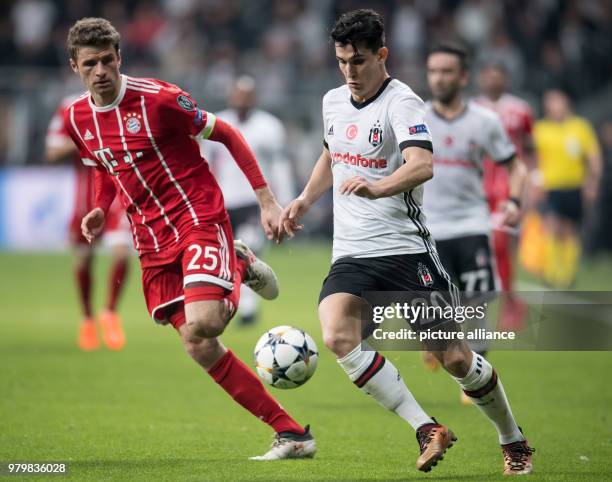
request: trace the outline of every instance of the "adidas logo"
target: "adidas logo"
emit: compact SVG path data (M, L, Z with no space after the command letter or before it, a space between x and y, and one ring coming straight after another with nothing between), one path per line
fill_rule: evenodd
M87 129L84 136L84 140L90 140L94 139L94 136L92 134L89 129Z
M327 135L330 136L334 135L334 131L333 124L332 124L329 129Z

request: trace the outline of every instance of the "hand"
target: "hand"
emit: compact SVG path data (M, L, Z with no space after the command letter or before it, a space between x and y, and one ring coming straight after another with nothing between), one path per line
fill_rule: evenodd
M515 227L519 222L520 218L520 209L516 202L509 199L501 203L499 211L500 213L500 224L503 226Z
M275 199L270 200L270 201L260 205L261 213L261 222L265 233L268 240L273 240L279 245L282 241L283 237L279 235L279 219L282 212L282 208Z
M105 213L101 208L97 207L91 211L82 219L81 226L82 233L88 242L92 243L103 231L105 223Z
M298 224L299 219L307 212L310 206L304 198L298 197L289 204L283 211L279 219L279 236L284 236L285 232L292 239L295 235L296 231L303 229L303 225Z
M354 194L360 197L364 197L370 199L377 199L381 197L382 193L375 183L371 183L362 177L358 176L355 176L344 181L341 185L339 189L340 194L345 194L347 195Z

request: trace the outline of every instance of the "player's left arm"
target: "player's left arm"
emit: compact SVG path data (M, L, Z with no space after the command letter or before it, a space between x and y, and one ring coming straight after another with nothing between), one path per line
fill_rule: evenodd
M418 97L405 97L396 98L390 105L388 115L388 121L397 141L405 163L389 175L371 183L359 176L348 179L340 187L340 193L347 194L353 194L371 199L375 199L392 196L409 190L420 185L433 177L432 142L429 130L424 120L424 114L423 103Z
M169 125L173 126L174 130L182 135L186 134L197 140L198 138L223 143L247 178L255 193L261 210L261 221L267 237L279 242L283 239L278 237L278 220L282 211L276 200L275 196L269 188L253 153L242 135L231 125L216 117L213 113L205 111L199 108L189 94L175 86L171 86L163 92L164 98L162 103L163 115Z
M228 123L216 117L211 113L204 113L207 117L206 124L202 136L207 139L224 144L249 182L256 196L261 212L261 222L265 233L268 239L280 243L283 237L279 235L278 222L282 209L268 185L253 152L240 132Z
M370 199L375 199L389 197L409 190L420 185L433 177L433 169L432 152L425 148L414 146L409 146L402 149L402 155L404 159L404 164L398 169L388 176L384 177L377 181L373 182L369 182L362 177L358 176L348 179L340 186L340 194L353 194Z

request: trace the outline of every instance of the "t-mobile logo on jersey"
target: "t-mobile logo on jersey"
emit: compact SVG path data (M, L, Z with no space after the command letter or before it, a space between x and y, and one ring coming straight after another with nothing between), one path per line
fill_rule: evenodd
M114 158L114 156L110 148L102 148L104 149L95 150L94 154L99 161L103 163L111 175L115 175L117 174L113 169L118 166L118 162ZM137 152L133 153L128 152L128 155L123 156L123 161L127 164L134 163L134 157L139 158L143 157L142 151Z
M110 148L103 148L94 151L94 154L99 161L102 162L111 174L114 174L113 168L118 166L118 162L112 157L114 157Z

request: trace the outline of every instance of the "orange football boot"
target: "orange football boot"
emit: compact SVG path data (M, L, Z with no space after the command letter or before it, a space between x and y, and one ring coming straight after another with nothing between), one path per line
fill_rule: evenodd
M530 474L533 472L532 455L536 450L529 446L527 440L501 445L504 458L504 468L503 475L521 475Z
M416 436L420 449L420 455L416 463L416 468L421 471L428 472L442 460L447 449L451 448L457 439L451 430L440 424L434 419L434 423L430 423L423 425L417 429Z
M122 349L125 344L125 338L120 317L115 312L105 311L99 317L99 322L102 329L103 338L104 342L109 349L117 351Z
M85 318L81 323L79 328L78 339L78 344L79 348L83 351L92 351L98 349L100 345L97 330L96 325L93 319L89 318Z

